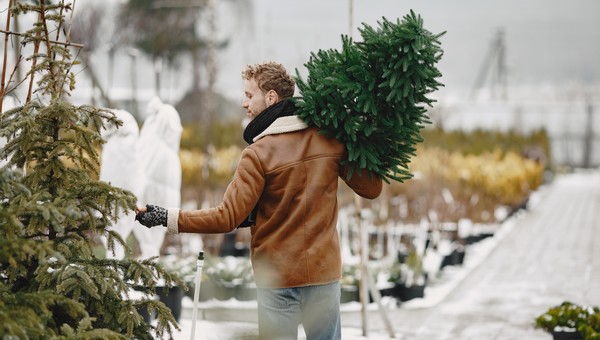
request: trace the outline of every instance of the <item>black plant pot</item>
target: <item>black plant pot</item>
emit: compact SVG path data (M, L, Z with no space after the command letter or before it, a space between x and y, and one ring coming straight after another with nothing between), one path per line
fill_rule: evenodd
M465 250L459 250L455 249L449 254L444 257L440 266L440 270L446 266L462 265L464 261L465 254Z
M485 233L481 233L480 236L481 240L491 237L495 236L493 232L487 232Z
M215 297L217 300L224 301L228 300L235 297L236 291L236 286L232 284L228 283L218 282L215 285Z
M359 301L359 293L358 286L352 285L343 285L341 288L340 303L345 303L350 302Z
M224 282L217 282L210 280L201 282L199 301L207 301L212 299L216 299L220 301L228 300L232 298L242 301L256 300L256 288L245 284L241 285L236 285ZM188 286L188 292L185 294L192 299L194 294L194 284L190 283Z
M153 314L152 316L148 311L146 307L137 307L138 313L139 313L147 324L150 324L153 318Z
M479 241L483 239L481 237L478 233L477 235L470 235L465 238L464 241L465 244L468 245L474 244Z
M417 285L407 286L403 283L397 283L394 288L395 288L395 296L401 301L407 301L411 300L415 298L420 298L424 297L425 285Z
M355 302L360 302L360 293L359 286L353 285L342 285L341 290L340 299L340 303ZM374 299L370 291L368 293L368 303L373 303ZM380 292L381 294L381 289Z
M490 237L494 236L494 233L488 233L490 232L486 233L482 233L470 235L464 239L466 245L474 244L487 238Z
M553 337L553 340L583 340L583 337L578 331L574 330L564 331L566 330L562 330L560 331L552 331L551 333Z
M457 256L456 254L457 263L455 264L459 265L462 265L464 263L465 253L466 253L464 249L460 249L462 250L456 250Z
M177 286L173 287L157 287L156 291L160 301L164 303L171 311L176 321L179 322L181 314L182 308L182 299L184 295L184 290L180 287Z
M151 313L148 310L145 305L138 305L136 308L139 314L144 320L149 325L154 318L156 313L155 311ZM148 297L150 296L150 292L149 290L142 287L134 287L134 291L135 290L139 292L142 292L149 295Z
M217 285L215 282L211 281L202 281L201 283L200 290L199 301L206 301L212 299L216 297L216 293ZM192 287L191 291L192 291L191 297L193 300L194 288L193 290L194 286L193 284Z
M396 288L395 285L392 285L392 286L380 289L380 295L383 296L395 296L396 292Z
M201 283L200 290L199 301L206 301L215 298L215 289L216 284L212 281L202 281ZM187 283L188 288L187 292L184 294L193 300L194 298L195 287L195 283L191 282Z

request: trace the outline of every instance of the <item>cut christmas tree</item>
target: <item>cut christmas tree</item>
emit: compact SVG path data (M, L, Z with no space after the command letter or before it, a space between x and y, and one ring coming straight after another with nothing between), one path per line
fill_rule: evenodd
M307 79L303 80L297 69L296 81L301 94L296 100L299 115L307 124L316 126L324 132L345 144L347 151L345 162L350 164L354 171L364 169L378 175L388 182L394 180L402 182L412 177L408 167L411 157L415 156L417 143L423 142L420 132L424 125L429 123L426 106L431 107L434 100L426 96L443 85L436 80L442 75L436 67L443 54L438 39L445 33L433 34L423 28L423 19L412 11L402 19L392 23L384 17L376 29L364 23L360 30L362 41L356 42L343 34L341 51L330 49L312 53L309 62L305 64L308 71Z

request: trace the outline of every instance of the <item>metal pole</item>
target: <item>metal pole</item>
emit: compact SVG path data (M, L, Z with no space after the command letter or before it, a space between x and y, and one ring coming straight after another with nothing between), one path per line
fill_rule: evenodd
M362 222L361 214L362 206L361 198L356 193L355 196L356 220L358 225L360 245L360 262L359 267L360 271L359 290L359 298L362 306L361 310L362 334L364 337L368 337L368 315L367 310L369 298L369 287L367 266L368 258L368 234L366 229Z
M368 276L367 266L368 256L368 237L366 234L366 230L362 224L361 216L362 204L361 199L356 193L354 197L356 213L356 222L358 227L360 244L360 255L359 270L360 274L359 287L359 298L362 307L361 310L362 334L364 337L368 337L368 324L367 309L369 297L369 292L367 276ZM349 26L349 30L348 34L351 39L353 36L353 0L349 0L349 18L348 22Z
M586 117L586 129L584 135L584 143L583 166L584 168L588 168L592 167L592 149L594 137L593 124L593 107L590 99L588 97L587 101L586 106L587 119Z
M349 37L352 38L353 36L353 0L349 0Z
M199 298L201 281L202 273L202 269L204 262L204 252L200 251L198 255L196 266L197 270L196 271L195 283L194 298L194 302L192 319L193 319L192 323L191 340L195 340L195 332L197 320L197 315Z

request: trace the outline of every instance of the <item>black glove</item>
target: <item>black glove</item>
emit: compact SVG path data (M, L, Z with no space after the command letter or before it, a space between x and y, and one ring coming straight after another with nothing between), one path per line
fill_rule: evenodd
M167 209L157 206L146 204L147 212L140 212L136 214L135 219L141 224L149 228L160 225L167 226Z

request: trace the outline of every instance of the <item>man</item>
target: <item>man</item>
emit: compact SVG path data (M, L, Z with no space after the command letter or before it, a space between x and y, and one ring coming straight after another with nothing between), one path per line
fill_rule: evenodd
M356 173L347 180L348 169L340 164L345 156L345 148L341 143L322 134L314 127L309 127L295 115L296 108L290 99L294 92L295 82L280 64L270 62L246 67L243 73L245 96L242 105L251 121L244 131L244 138L249 146L243 150L237 169L220 205L212 209L185 211L149 206L138 209L136 219L146 226L162 224L171 232L206 233L224 233L232 231L241 224L249 224L256 217L251 229L251 257L257 289L259 325L259 337L265 339L297 339L298 325L302 323L308 339L341 339L339 302L340 296L341 260L339 238L336 230L338 177L342 178L355 192L364 197L372 199L378 197L382 188L381 178L364 173Z

